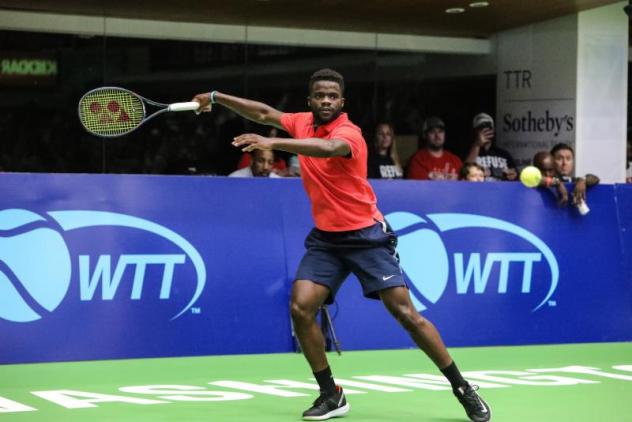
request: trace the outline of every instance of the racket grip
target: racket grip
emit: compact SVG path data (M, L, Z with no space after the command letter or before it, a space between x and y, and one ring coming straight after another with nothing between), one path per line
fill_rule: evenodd
M190 102L174 103L173 103L168 106L168 111L178 112L179 111L194 111L199 109L200 104L195 101Z

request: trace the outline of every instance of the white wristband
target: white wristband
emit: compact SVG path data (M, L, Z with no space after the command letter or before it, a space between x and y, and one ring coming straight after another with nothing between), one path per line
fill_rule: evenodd
M216 103L215 96L217 92L218 91L214 90L210 92L210 100L211 104L215 104Z

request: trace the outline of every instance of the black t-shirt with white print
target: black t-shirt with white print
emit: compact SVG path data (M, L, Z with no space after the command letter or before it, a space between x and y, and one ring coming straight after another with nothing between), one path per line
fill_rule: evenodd
M403 178L403 173L400 167L396 166L392 158L388 155L383 156L378 154L371 154L368 159L368 178L373 179L399 179Z
M485 179L489 181L500 180L506 180L505 170L516 167L513 159L509 153L505 150L492 145L488 150L481 149L477 158L476 159L476 163L486 169L485 175Z

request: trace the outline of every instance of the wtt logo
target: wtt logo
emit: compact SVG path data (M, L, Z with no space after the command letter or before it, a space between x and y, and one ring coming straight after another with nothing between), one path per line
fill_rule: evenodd
M451 274L455 284L457 295L475 294L480 296L490 290L489 286L497 281L496 294L507 294L508 290L523 295L533 295L535 290L543 290L534 288L534 268L548 266L548 271L541 270L538 274L546 273L550 278L538 278L537 282L549 285L542 299L534 303L533 311L537 310L550 300L558 285L559 271L557 260L551 250L542 240L523 228L505 221L489 217L469 214L429 214L426 219L408 212L395 212L385 216L399 237L398 249L402 267L411 283L411 297L418 311L425 310L430 303L436 304L446 291ZM463 236L451 236L450 253L443 239L455 233ZM477 248L486 243L486 254ZM498 236L505 236L505 241L497 241ZM511 244L511 250L501 250Z
M130 300L140 300L148 286L146 273L159 274L160 284L159 297L160 301L168 301L174 289L174 272L189 258L195 270L196 285L191 298L186 304L172 319L176 319L193 306L203 291L206 280L206 269L200 254L185 238L165 227L147 220L123 214L103 211L75 210L48 212L46 216L22 209L8 209L0 211L0 318L15 322L31 322L56 309L69 292L73 265L73 258L63 234L77 230L92 228L109 228L104 234L112 236L113 230L134 229L127 235L131 238L142 236L145 245L161 241L168 244L176 253L152 253L120 254L117 261L109 254L87 255L78 255L76 263L79 269L79 299L86 302L99 299L105 301L113 300L123 281L131 280ZM92 250L110 247L114 244L120 247L128 245L112 243L95 236L82 241Z

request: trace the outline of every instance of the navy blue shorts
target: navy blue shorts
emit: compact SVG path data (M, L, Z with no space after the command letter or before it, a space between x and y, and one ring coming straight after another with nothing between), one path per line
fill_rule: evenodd
M329 232L320 230L316 228L312 229L305 241L306 252L297 271L296 280L307 280L326 286L331 290L325 303L332 303L337 291L350 273L355 274L362 284L364 297L379 299L378 291L388 288L399 286L406 286L396 250L397 242L397 237L387 223L376 222L376 224L362 229L340 232Z

